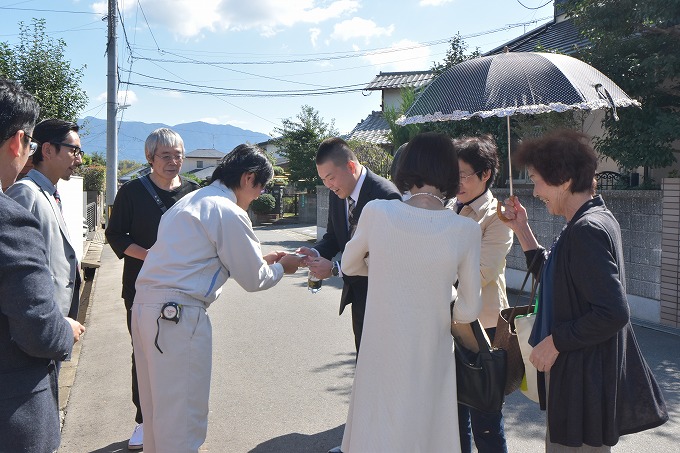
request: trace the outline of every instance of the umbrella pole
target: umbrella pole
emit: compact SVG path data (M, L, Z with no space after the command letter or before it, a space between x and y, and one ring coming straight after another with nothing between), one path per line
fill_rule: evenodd
M509 116L506 116L507 124L508 149L508 159L509 179L510 197L514 196L513 195L513 177L512 173L511 152L511 143L510 124L510 120Z

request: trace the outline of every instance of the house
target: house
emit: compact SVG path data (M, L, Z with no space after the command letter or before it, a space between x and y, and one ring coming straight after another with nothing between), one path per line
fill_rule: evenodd
M372 111L365 119L358 123L352 131L342 137L346 140L356 140L378 145L392 153L392 144L389 138L390 127L383 113L389 108L400 110L402 101L402 90L406 88L419 89L424 87L434 79L435 75L433 71L427 70L425 71L391 72L381 72L366 86L365 91L381 91L381 111Z
M213 149L197 149L185 154L185 158L182 167L182 173L189 173L194 170L217 166L222 158L227 155L224 152Z
M146 175L151 172L151 168L149 164L144 164L143 166L123 175L118 178L119 187L129 181Z

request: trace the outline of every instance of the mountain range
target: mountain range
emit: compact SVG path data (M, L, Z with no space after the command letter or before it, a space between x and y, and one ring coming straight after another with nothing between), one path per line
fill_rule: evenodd
M239 144L248 142L253 144L268 141L271 137L265 134L243 129L229 125L220 125L201 122L184 123L172 126L160 123L149 123L129 121L123 121L119 123L118 141L118 161L125 160L131 160L145 163L144 148L145 140L151 132L158 128L167 127L179 133L183 139L186 154L196 149L215 149L227 153ZM81 127L80 134L82 149L87 153L92 154L97 152L106 157L106 120L96 118L88 116L78 122Z

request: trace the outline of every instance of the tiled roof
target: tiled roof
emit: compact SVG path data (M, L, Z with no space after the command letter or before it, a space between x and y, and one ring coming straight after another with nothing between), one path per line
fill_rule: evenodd
M216 166L209 166L207 167L194 169L185 173L190 174L195 176L202 180L204 180L210 178L215 170Z
M507 45L510 52L533 52L540 46L547 51L551 51L555 50L566 55L570 55L589 45L589 41L579 33L571 19L567 19L559 22L553 21L543 25L484 54L484 56L502 53Z
M226 153L219 151L215 149L197 149L187 153L185 157L190 158L220 158L225 157Z
M409 72L382 72L373 79L365 89L366 90L377 90L403 88L419 88L429 83L435 76L434 71L411 71Z
M391 142L388 137L390 130L389 126L381 111L374 111L365 119L358 123L352 131L344 137L347 140L356 140L381 145L389 145Z

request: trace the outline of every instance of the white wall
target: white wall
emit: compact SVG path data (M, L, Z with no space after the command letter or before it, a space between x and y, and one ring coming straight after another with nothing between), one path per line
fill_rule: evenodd
M70 237L75 249L78 260L82 262L83 254L83 220L85 207L83 201L83 178L79 176L72 176L70 181L60 180L57 185L62 202L63 216L68 228Z

